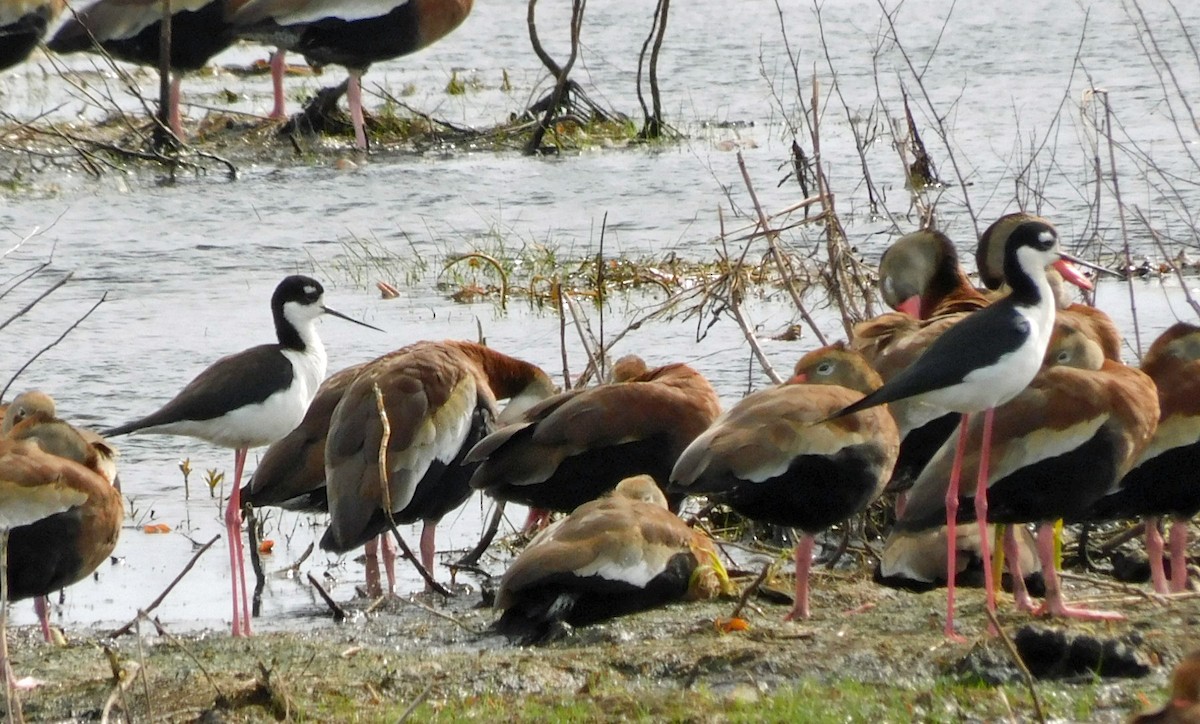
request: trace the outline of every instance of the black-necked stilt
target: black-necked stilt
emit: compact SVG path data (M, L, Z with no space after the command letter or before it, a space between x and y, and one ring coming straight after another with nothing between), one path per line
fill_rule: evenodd
M19 710L7 654L6 624L9 598L40 596L85 576L105 559L115 545L123 514L121 498L108 479L98 471L42 450L35 436L24 440L0 439L0 608L0 670L3 674L10 720L19 721Z
M537 536L505 571L496 595L495 608L502 613L493 628L521 645L544 643L564 635L568 626L585 625L678 601L709 598L732 590L713 541L668 511L666 499L652 478L642 475L621 481L610 496L582 505L554 527Z
M624 381L563 392L530 409L519 422L490 435L469 452L467 462L481 462L471 480L471 486L502 500L520 503L535 509L567 512L612 490L622 479L647 473L665 488L678 454L715 420L720 412L719 398L707 379L688 364L676 363L650 369ZM622 369L636 374L640 367L632 359L622 362Z
M471 492L468 482L475 467L463 463L467 451L481 438L555 391L551 380L539 367L469 341L420 342L368 362L346 389L328 421L328 436L325 448L325 469L330 525L321 542L322 548L341 553L368 543L389 529L390 523L424 523L420 543L421 564L433 575L436 525L444 515L465 502ZM381 451L385 430L375 390L379 389L389 429L385 452ZM388 485L380 485L380 454L387 456ZM502 413L496 405L499 399L510 400Z
M1086 282L1067 262L1068 257L1059 248L1058 234L1051 225L1040 221L1029 221L1019 224L1008 237L1004 263L1005 276L1012 290L1007 296L985 308L969 314L941 334L913 364L861 400L837 412L834 417L912 397L940 409L962 413L959 442L946 497L948 540L953 541L957 513L959 477L971 413L984 412L983 439L975 502L979 526L987 525L986 487L993 409L1019 394L1033 378L1040 367L1053 329L1055 305L1044 267L1053 264L1065 277ZM948 587L947 635L956 636L953 629L953 587ZM985 555L985 574L988 580L988 606L994 608L990 559ZM954 564L954 551L947 550L950 564Z
M272 295L271 306L278 343L257 346L218 360L202 372L162 408L145 417L109 430L104 434L114 436L137 431L192 436L216 445L235 449L235 480L226 514L233 578L233 635L250 635L250 609L245 580L241 538L240 484L248 449L269 444L284 437L300 423L326 372L327 357L314 323L321 314L329 314L381 332L377 327L352 319L323 305L323 286L309 276L293 275L280 282ZM237 598L240 591L242 605L239 613Z
M784 385L754 392L741 400L698 437L680 454L671 474L671 490L690 494L713 493L741 514L757 521L798 528L803 532L795 551L796 585L795 603L787 618L809 618L808 581L816 534L866 508L882 491L891 474L899 448L898 428L886 410L878 407L864 410L846 419L827 420L829 415L880 386L881 380L860 355L838 344L808 353L797 362L794 376Z
M1023 587L1017 556L1010 561L1017 607L1038 613L1105 620L1120 616L1070 607L1064 601L1055 563L1054 522L1059 519L1076 520L1083 518L1097 499L1111 491L1152 436L1159 412L1151 379L1140 371L1104 358L1099 344L1069 323L1057 322L1046 356L1046 364L1026 389L994 410L991 437L992 462L987 467L987 517L994 523L1013 524L1038 523L1038 550L1046 591L1044 604L1036 610ZM915 483L896 529L909 531L938 526L945 516L946 480L951 471L951 448L964 445L961 440L944 445ZM969 475L982 467L978 453L981 426L977 417L969 429L968 453L963 463ZM1006 555L1013 552L1016 544L1011 525L1005 538ZM959 503L971 502L970 492L959 495Z
M1051 272L1048 277L1055 292L1058 319L1070 322L1098 342L1106 358L1117 362L1121 361L1123 342L1119 329L1109 316L1095 307L1074 302L1065 294L1062 279L1056 272ZM986 287L993 290L1002 289L1005 281L1003 263L1005 245L1012 230L1025 221L1046 221L1040 217L1021 212L1004 215L988 227L981 236L976 255L979 274ZM1112 274L1113 272L1102 267L1087 264L1091 269ZM1076 284L1075 278L1065 280Z
M1200 465L1200 326L1178 322L1156 339L1142 361L1141 368L1155 383L1160 412L1157 430L1146 449L1121 481L1119 489L1096 503L1089 517L1100 520L1144 516L1152 583L1157 592L1184 591L1187 586L1187 530L1190 519L1200 512L1200 481L1196 478ZM1161 516L1171 516L1170 545L1171 573L1169 587L1163 563L1164 543L1159 526Z
M129 62L157 67L159 63L163 5L159 0L97 0L67 20L56 32L47 45L56 53L69 53L96 49L97 45L112 56ZM234 40L230 26L224 20L224 0L174 0L171 4L170 63L174 76L171 80L169 107L169 120L172 131L180 138L184 137L179 107L181 73L200 69L215 55L229 46Z
M47 32L48 26L56 20L65 6L65 0L4 0L0 6L0 70L4 70L25 60Z
M232 0L227 15L238 37L260 41L303 54L310 63L320 66L331 64L345 66L350 73L347 94L358 148L367 149L361 102L361 78L372 63L403 56L424 48L450 33L464 21L473 6L473 0L385 0L375 3L349 3L332 0L317 3L292 0Z
M9 586L11 600L33 597L44 638L47 642L52 641L46 595L81 579L95 570L114 548L123 514L119 493L111 496L96 489L88 503L78 509L44 519L35 524L14 530L10 540ZM43 392L34 390L20 394L8 405L0 432L5 439L35 441L46 453L71 460L96 472L117 488L116 452L103 438L91 431L77 428L57 417L55 401Z

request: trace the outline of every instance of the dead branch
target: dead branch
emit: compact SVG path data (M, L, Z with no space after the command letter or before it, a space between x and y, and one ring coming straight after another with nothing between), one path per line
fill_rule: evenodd
M158 607L167 596L182 579L194 566L197 561L216 541L220 539L220 535L216 535L209 541L200 547L180 572L156 598L147 607L138 610L138 616L125 625L106 634L105 638L117 638L129 632L136 624L139 617L143 617Z

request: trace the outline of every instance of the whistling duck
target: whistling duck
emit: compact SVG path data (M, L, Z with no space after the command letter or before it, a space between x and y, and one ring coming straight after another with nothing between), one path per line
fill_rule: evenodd
M71 460L93 471L109 482L119 492L112 496L96 492L78 514L64 513L13 531L10 545L23 554L10 559L10 583L13 599L34 597L36 611L45 641L52 641L46 595L86 577L109 555L115 546L123 516L115 463L116 451L99 435L89 430L76 428L56 416L56 404L49 395L36 390L19 394L7 408L0 432L6 439L34 441L49 454ZM115 513L104 506L116 506Z
M303 3L274 0L233 0L227 15L238 37L265 42L303 54L310 63L320 66L332 64L345 66L350 74L347 93L358 149L367 148L361 103L361 78L371 64L409 54L424 48L450 33L464 21L472 8L473 0L387 0L374 4L349 4L335 0L319 0Z
M1200 724L1200 651L1193 651L1182 659L1172 673L1171 698L1162 708L1156 711L1135 715L1129 719L1129 724Z
M1052 332L1055 309L1044 267L1055 264L1066 277L1087 283L1068 263L1069 256L1060 250L1058 235L1052 225L1033 220L1015 227L1007 241L1004 266L1011 293L986 308L967 315L934 340L915 362L871 394L835 414L845 415L876 405L914 398L941 409L963 413L960 430L967 430L972 413L983 412L984 433L975 500L977 521L982 529L987 519L987 467L994 409L1019 394L1032 380L1040 366ZM955 571L954 564L959 478L966 439L963 433L952 468L946 508L949 571ZM988 608L995 608L990 558L986 539L982 539ZM948 584L946 635L957 638L953 625L954 587Z
M245 637L251 634L249 596L246 590L241 525L240 487L248 449L273 443L288 434L300 423L326 371L327 356L316 330L316 320L326 313L378 331L383 331L325 307L323 286L311 277L292 275L279 282L272 296L271 307L277 340L221 358L200 373L170 401L152 414L104 432L109 436L138 432L185 435L235 450L234 483L225 516L229 544L233 600L232 635Z
M45 35L49 25L55 21L65 6L64 0L0 0L0 63L0 70L6 69L24 61Z
M516 502L535 508L567 512L612 490L624 478L645 473L665 487L673 465L683 449L715 420L720 411L718 396L707 379L689 365L677 363L654 368L620 382L560 393L529 409L519 421L488 436L470 451L466 461L481 463L472 477L471 486L502 500ZM619 380L637 371L636 363L628 359Z
M98 46L113 57L133 63L157 67L160 61L163 6L159 0L97 0L70 17L56 32L47 46L58 54L94 50ZM169 110L169 126L178 139L184 137L179 107L181 73L200 69L215 55L229 46L234 39L229 25L224 21L224 0L174 0L171 4L170 67L173 72L170 88Z
M1155 383L1160 410L1157 431L1142 455L1121 481L1119 490L1097 502L1090 516L1097 519L1145 516L1147 547L1155 590L1164 593L1169 590L1163 564L1163 542L1159 528L1159 516L1171 516L1171 573L1170 590L1184 591L1187 583L1186 551L1188 522L1200 509L1200 333L1200 326L1178 322L1154 341L1143 360L1141 368Z
M886 250L880 261L879 274L879 286L884 300L890 307L922 320L946 314L975 311L988 305L990 301L971 285L959 262L957 252L951 240L944 233L934 230L922 230L902 236Z
M421 564L433 574L436 524L444 515L466 501L471 492L468 482L475 466L463 461L468 450L500 424L506 423L555 391L550 378L538 367L472 342L423 342L383 356L366 365L346 389L329 419L325 456L325 476L331 521L320 545L325 549L341 553L364 544L396 523L424 522L420 543ZM381 394L389 430L386 451L382 451L384 430L375 390ZM381 457L385 454L389 478L386 486L380 486ZM503 413L498 410L496 399L510 399Z
M13 599L43 596L86 577L105 560L115 547L123 518L124 507L119 493L105 475L110 468L90 456L95 463L94 469L43 450L41 444L43 440L59 441L64 437L59 430L35 430L35 421L31 418L13 427L13 433L26 435L26 439L0 439L0 554L7 561L8 596ZM8 684L12 681L7 659L6 648L0 652L0 667Z
M986 421L977 420L946 443L911 488L908 504L896 527L903 532L936 526L946 514L947 502L954 509L973 500L971 491L962 491L952 501L946 480L952 475L952 459L967 449L961 465L966 474L979 474L986 485L987 520L998 523L1039 523L1038 548L1046 591L1045 601L1038 613L1110 620L1118 615L1073 608L1065 605L1055 566L1053 524L1059 518L1071 520L1084 516L1095 501L1111 490L1152 436L1159 415L1151 381L1142 371L1105 359L1098 343L1069 323L1060 321L1047 348L1046 365L1023 392L993 410L992 453L983 478L979 443ZM1017 607L1032 611L1033 605L1020 583L1019 556L1009 556ZM1013 534L1006 536L1006 553L1010 553L1015 542Z
M666 499L653 478L643 474L621 481L609 496L586 503L536 537L505 571L495 598L495 609L503 612L493 628L522 645L545 643L568 632L567 626L581 626L679 601L709 598L732 590L713 542L668 511Z
M55 401L43 392L34 390L18 395L6 409L0 433L6 439L35 441L47 453L71 460L92 470L106 479L119 491L115 461L116 452L103 438L89 430L76 428L57 417ZM15 562L10 563L10 571L19 570L16 574L10 573L10 582L17 578L24 580L27 585L14 589L13 599L34 597L36 611L45 641L52 641L46 594L81 579L93 571L110 552L115 544L123 511L119 511L110 539L80 541L68 533L45 544L45 568L35 559L22 559L26 568L36 567L36 573L21 570ZM69 520L56 520L57 516L29 527L13 531L13 545L22 550L35 548L32 540L50 531L75 524ZM105 530L98 528L82 537L94 538L103 534ZM76 550L81 546L98 546L96 556L90 551ZM90 522L102 523L97 515L84 511ZM64 580L60 586L49 586L49 582ZM40 587L46 587L41 593L31 592ZM98 496L94 506L104 502ZM115 504L120 505L119 494Z
M918 592L924 592L946 585L947 568L946 553L948 544L946 527L942 525L919 531L903 531L893 528L885 541L874 576L876 582L886 586ZM973 521L956 527L956 587L984 587L980 556L981 539L976 525ZM1039 561L1036 540L1024 526L1012 527L1019 557L1019 571L1032 571L1024 577L1025 587L1036 595L1045 595L1041 575L1036 569ZM994 539L994 526L988 526L988 539Z
M800 359L788 384L758 391L742 399L688 446L671 473L671 489L692 494L711 493L738 512L754 520L802 529L803 534L795 550L796 588L794 606L786 618L809 618L808 576L816 534L861 511L880 494L896 460L899 444L897 427L885 408L878 407L830 421L829 416L881 385L879 377L859 354L837 344L811 352Z

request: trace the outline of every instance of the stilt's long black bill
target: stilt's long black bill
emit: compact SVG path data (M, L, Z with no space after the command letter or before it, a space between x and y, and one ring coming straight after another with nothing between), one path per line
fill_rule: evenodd
M384 330L364 322L355 319L339 312L328 307L323 307L323 311L327 314L334 316L377 331L384 332Z
M1121 272L1087 261L1066 253L1060 252L1060 257L1074 264L1094 270L1098 272L1105 273L1118 277L1124 276Z

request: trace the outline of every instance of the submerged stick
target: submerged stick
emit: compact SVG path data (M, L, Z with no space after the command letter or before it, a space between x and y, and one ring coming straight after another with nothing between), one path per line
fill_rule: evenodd
M195 565L199 557L209 549L222 536L216 535L198 550L180 572L160 594L145 609L139 609L139 616L147 614L157 608L167 596L182 579ZM139 617L135 616L133 620L121 627L107 634L105 638L117 638L129 632L137 623Z
M308 573L307 578L310 583L317 591L333 614L335 622L340 623L348 618L348 614L346 610L332 598L313 575L312 573Z

